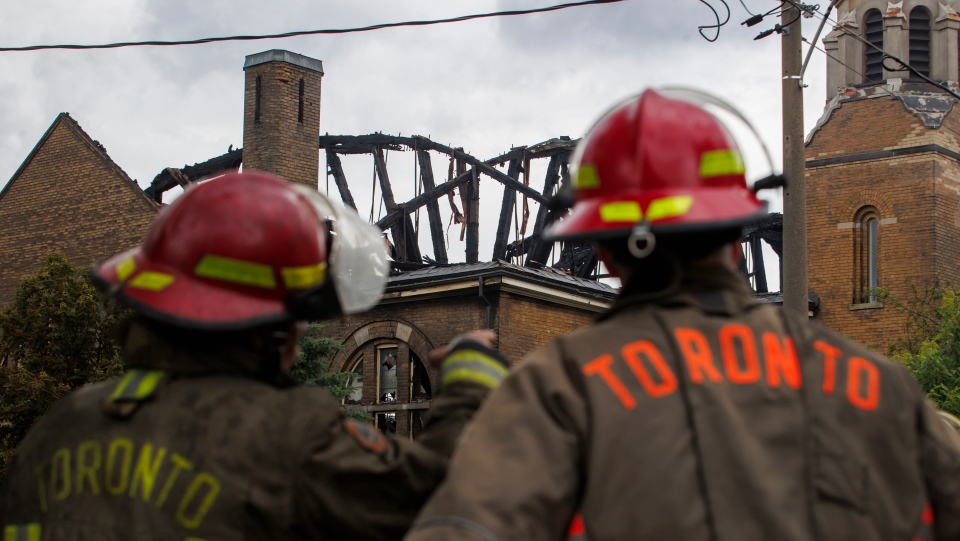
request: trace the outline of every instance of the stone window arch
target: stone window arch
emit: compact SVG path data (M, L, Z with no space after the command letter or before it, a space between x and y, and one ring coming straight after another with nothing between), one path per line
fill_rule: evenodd
M912 67L925 76L930 77L931 51L931 13L925 6L916 6L910 11L909 18L909 61Z
M352 374L349 385L354 389L343 401L345 406L363 410L371 416L374 424L385 433L416 438L422 428L424 416L429 407L437 381L437 374L428 368L426 362L427 354L433 347L422 332L407 323L395 321L379 321L369 323L354 331L344 343L344 347L334 360L334 366L338 369Z
M884 45L884 26L882 13L877 9L870 9L865 14L863 23L864 31L864 39L873 46L864 44L864 72L865 78L864 83L879 82L883 80L882 52Z
M868 205L860 208L854 216L854 256L855 266L853 300L853 304L878 303L878 290L880 286L880 261L879 257L880 241L879 231L880 217L876 207Z

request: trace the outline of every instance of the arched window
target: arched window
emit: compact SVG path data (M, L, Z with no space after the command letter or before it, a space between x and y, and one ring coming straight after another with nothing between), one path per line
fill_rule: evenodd
M878 10L874 9L867 12L864 19L864 38L870 45L864 44L864 73L866 78L865 83L874 82L879 82L883 80L882 52L884 37L884 31L882 13Z
M877 296L879 285L879 260L878 256L879 238L878 234L880 222L879 215L875 207L869 206L860 209L855 216L854 227L855 277L854 303L871 303L879 301Z
M378 340L359 351L357 357L347 370L352 373L349 384L353 391L343 400L344 405L360 406L373 416L376 426L385 433L415 437L422 427L423 415L426 410L424 403L432 399L431 384L424 364L405 342Z
M344 404L351 405L359 405L362 403L363 393L363 359L361 358L354 366L351 377L348 384L351 390L350 394L344 399Z
M930 76L930 46L931 16L929 11L924 7L918 6L911 10L909 18L909 62L918 72L928 77Z

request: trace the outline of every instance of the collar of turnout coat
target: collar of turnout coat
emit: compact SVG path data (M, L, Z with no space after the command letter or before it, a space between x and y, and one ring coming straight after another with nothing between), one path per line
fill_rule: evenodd
M733 315L757 304L750 294L749 286L743 278L733 270L719 264L699 265L676 266L670 279L657 282L667 284L652 291L645 284L643 274L637 273L632 276L611 308L597 319L603 320L630 308L651 304L663 306L678 305L692 305L697 306L706 313Z
M257 379L278 387L288 387L296 384L288 375L280 373L277 367L278 359L268 359L254 351L240 346L222 346L205 350L183 348L171 343L159 336L137 320L133 319L124 323L121 333L121 357L127 367L163 371L176 376L231 375Z

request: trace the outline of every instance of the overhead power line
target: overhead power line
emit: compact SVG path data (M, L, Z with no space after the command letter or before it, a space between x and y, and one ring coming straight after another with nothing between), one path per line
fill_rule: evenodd
M224 36L175 41L158 40L122 42L103 44L56 44L15 47L0 47L0 52L20 52L46 50L90 50L153 46L181 46L233 41L249 41L273 39L281 39L300 36L342 34L365 32L390 28L424 26L460 22L478 19L524 15L556 11L575 7L622 2L626 0L583 0L581 1L530 9L502 11L467 15L451 18L428 20L419 20L379 24L361 27L333 29L321 29L289 32L277 34Z
M818 46L812 44L803 37L803 41L818 51L822 53L827 57L838 63L854 73L862 77L866 78L866 75L850 66L835 56L829 53L823 49Z

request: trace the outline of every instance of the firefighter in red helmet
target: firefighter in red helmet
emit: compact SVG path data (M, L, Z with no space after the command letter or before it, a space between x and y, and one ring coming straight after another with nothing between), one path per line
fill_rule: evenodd
M447 460L461 429L505 368L485 378L470 378L471 362L500 365L496 354L485 349L485 335L457 342L457 377L446 377L418 442L388 438L370 426L345 418L335 398L321 388L296 386L288 375L307 321L364 311L378 303L389 271L381 233L349 210L332 204L317 192L259 172L230 173L188 188L181 197L160 212L142 246L94 266L94 282L137 313L122 330L122 356L130 370L121 378L81 388L56 404L26 435L6 476L0 504L0 519L6 540L251 539L399 539L420 506L445 473Z
M633 539L732 540L883 540L960 539L960 439L926 402L919 387L902 367L815 324L754 300L738 269L740 228L764 215L764 207L746 183L744 159L727 125L737 112L716 99L694 91L646 91L621 103L601 117L580 143L572 163L574 203L569 214L544 234L554 240L591 240L608 269L624 283L615 304L591 326L556 339L519 363L475 419L444 482L425 507L406 540L554 541L569 536L593 541ZM753 185L777 185L773 175Z

